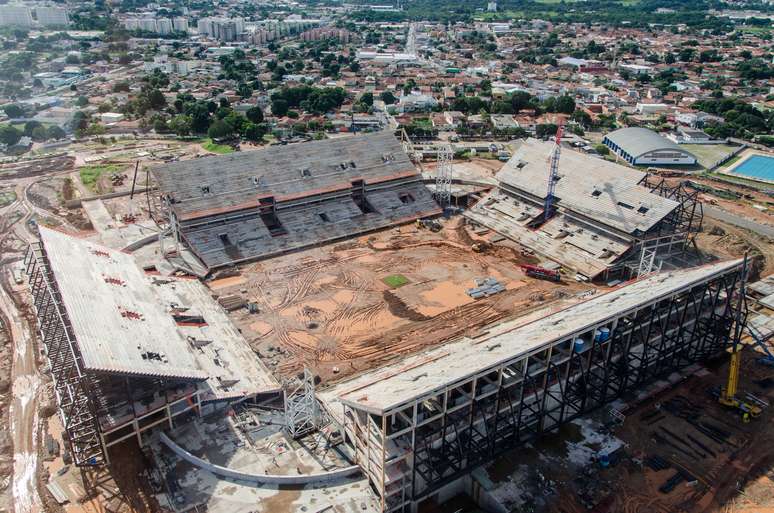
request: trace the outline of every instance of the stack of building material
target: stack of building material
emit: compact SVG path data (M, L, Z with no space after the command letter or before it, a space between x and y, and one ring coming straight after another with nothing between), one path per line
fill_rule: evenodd
M487 297L505 290L505 286L496 279L491 277L481 279L475 279L476 287L467 290L467 294L476 299L483 297Z
M246 299L241 296L237 295L226 295L218 298L218 303L227 311L233 311L245 307L247 303Z

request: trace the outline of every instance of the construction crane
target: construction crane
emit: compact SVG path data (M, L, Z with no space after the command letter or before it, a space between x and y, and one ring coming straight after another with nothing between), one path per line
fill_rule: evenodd
M550 164L547 188L547 193L545 198L543 222L547 222L553 215L553 206L555 186L558 179L558 167L561 150L561 141L563 133L563 124L560 120L555 137L555 147L550 158Z
M747 394L748 401L738 397L737 393L741 363L741 353L743 346L741 339L742 332L747 326L746 318L745 293L745 281L747 273L747 255L745 255L743 266L736 318L734 324L734 336L731 351L731 357L729 365L729 371L726 385L720 389L718 400L720 404L738 410L741 414L743 422L748 422L762 413L761 405L756 403L756 399Z

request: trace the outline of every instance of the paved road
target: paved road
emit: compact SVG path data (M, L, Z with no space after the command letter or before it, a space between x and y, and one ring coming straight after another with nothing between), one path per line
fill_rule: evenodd
M713 218L743 228L750 230L764 236L774 239L774 227L762 224L740 216L733 214L721 209L708 205L704 205L703 210L704 214L711 218Z

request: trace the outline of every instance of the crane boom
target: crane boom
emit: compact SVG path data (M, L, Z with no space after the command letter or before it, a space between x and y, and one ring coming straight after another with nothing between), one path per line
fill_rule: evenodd
M554 195L558 172L558 167L561 150L561 141L563 133L563 125L561 121L557 128L555 139L555 147L551 156L547 188L547 192L544 205L544 223L552 217L553 213L552 211L553 207Z

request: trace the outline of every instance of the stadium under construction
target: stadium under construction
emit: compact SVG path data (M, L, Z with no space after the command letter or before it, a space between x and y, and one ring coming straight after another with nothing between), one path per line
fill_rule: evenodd
M698 198L631 169L573 152L563 154L556 190L556 214L543 223L545 161L552 145L528 139L498 175L491 189L477 204L444 224L461 223L436 234L408 222L443 213L426 184L435 180L418 171L403 143L391 133L383 132L165 164L152 169L166 226L160 259L190 251L206 275L215 271L270 273L262 266L278 260L278 268L297 274L325 251L336 252L322 267L337 267L359 259L382 273L391 265L415 266L399 251L444 247L490 273L500 266L503 297L513 298L503 307L496 296L474 299L462 293L459 302L419 313L408 299L414 285L417 301L433 301L432 290L451 291L451 286L420 288L441 279L439 269L403 281L375 279L352 286L357 293L376 290L384 308L405 326L395 339L411 339L420 327L444 334L445 323L461 326L454 334L399 350L390 344L387 330L370 329L369 348L386 353L359 368L342 352L316 350L317 360L305 358L287 334L279 338L280 354L292 353L308 371L291 380L269 364L267 351L255 347L285 322L278 313L291 307L311 334L321 322L303 317L328 309L327 303L303 303L304 289L330 290L333 297L364 272L347 270L342 279L301 285L291 293L270 295L266 281L236 284L227 297L210 282L159 266L140 266L130 254L51 229L40 228L40 242L29 247L25 262L40 334L53 377L66 442L77 466L108 463L113 446L134 439L139 447L157 446L157 462L173 474L176 464L257 487L352 480L353 467L370 485L378 512L411 512L466 489L465 475L500 454L643 387L666 374L721 354L738 336L744 318L742 294L746 270L742 259L689 265L685 254L702 222ZM284 476L275 467L255 468L260 456L210 458L204 454L211 437L238 426L243 405L269 405L283 410L273 421L284 425L285 443L317 432L346 459L335 466L295 466ZM517 259L471 249L470 241L486 230L495 231L509 255L532 254L526 262L553 261L564 282L552 285L518 271ZM220 416L232 428L191 429L191 425ZM472 304L500 312L473 322L467 315ZM241 435L231 449L269 447L268 443L246 443ZM342 345L354 335L338 328L324 342L340 337ZM254 335L235 323L243 321L264 331ZM314 374L324 364L334 370L322 380ZM354 293L343 301L350 311L358 298ZM463 231L466 243L444 240ZM225 297L238 299L236 308L223 306ZM288 453L295 457L309 446L304 443ZM197 441L186 449L183 432ZM380 247L376 234L381 231L388 242ZM198 495L196 508L212 498Z

